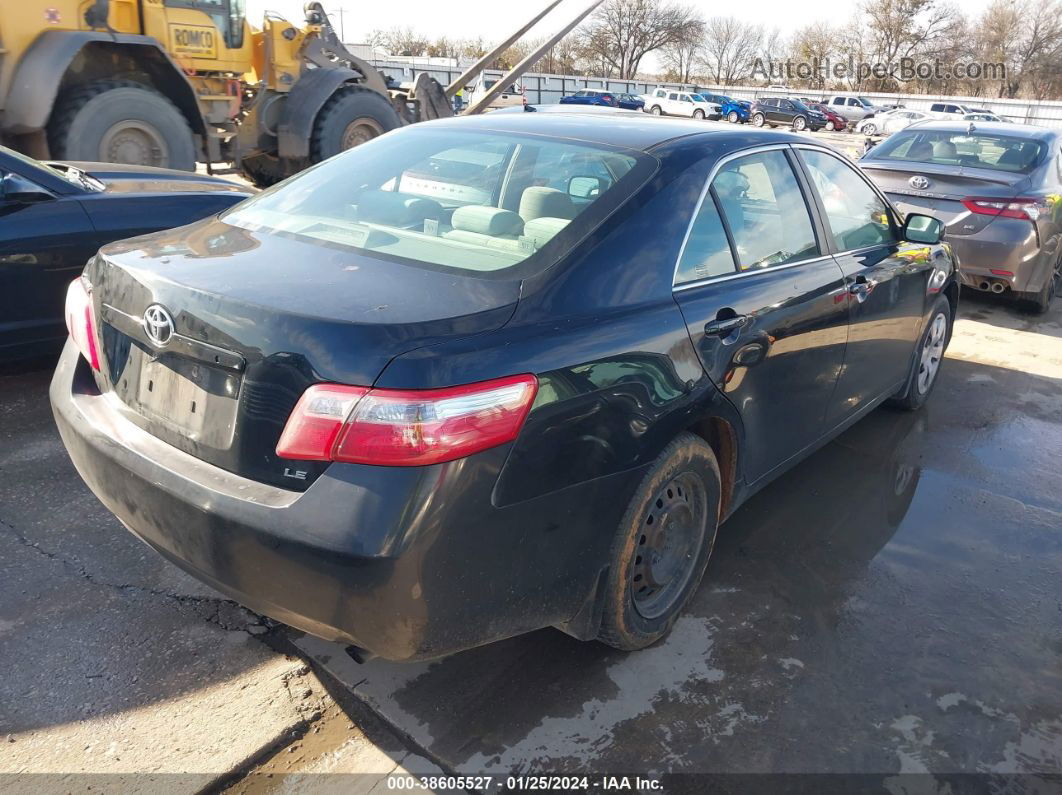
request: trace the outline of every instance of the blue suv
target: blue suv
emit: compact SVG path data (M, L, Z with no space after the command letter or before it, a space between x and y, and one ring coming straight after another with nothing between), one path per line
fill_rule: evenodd
M709 102L713 102L720 105L722 109L722 118L732 123L748 123L751 110L751 102L744 100L736 99L723 95L719 95L702 92L701 96Z

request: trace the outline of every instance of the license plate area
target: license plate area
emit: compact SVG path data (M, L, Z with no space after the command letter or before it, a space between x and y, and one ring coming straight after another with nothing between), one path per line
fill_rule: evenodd
M229 370L164 352L154 356L133 342L129 347L124 367L112 386L117 397L139 415L201 445L216 449L228 449L232 444L241 383L240 375Z

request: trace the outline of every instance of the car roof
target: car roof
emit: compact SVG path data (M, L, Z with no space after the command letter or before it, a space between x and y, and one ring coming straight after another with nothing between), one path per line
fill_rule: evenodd
M420 128L427 124L442 128L467 129L515 133L535 134L584 142L618 146L635 150L648 151L661 144L680 138L696 135L710 137L714 141L724 141L729 138L746 141L750 134L763 137L765 142L808 142L806 137L784 132L730 125L708 125L701 121L683 118L651 116L637 111L620 111L605 113L580 111L575 112L539 113L520 112L504 113L496 111L480 115L438 120L415 125Z
M973 123L977 132L1005 134L1010 137L1044 141L1050 141L1059 137L1059 132L1052 129L1028 125L1003 122L970 122L960 120L958 121L936 121L919 123L917 131L934 130L948 132L963 133L967 131L971 123Z

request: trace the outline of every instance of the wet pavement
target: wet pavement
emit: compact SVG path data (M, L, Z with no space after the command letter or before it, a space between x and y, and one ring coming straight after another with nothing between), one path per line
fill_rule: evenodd
M627 770L641 772L1062 773L1062 486L1062 305L1044 319L1024 315L1000 301L976 296L965 301L951 353L931 401L914 415L880 409L749 501L724 525L703 585L670 637L652 649L629 655L546 630L426 664L354 663L336 646L305 636L295 641L384 717L454 771L475 772Z
M475 773L621 771L900 773L1001 772L1062 773L1062 375L1062 300L1046 319L1024 315L991 296L967 298L936 393L915 415L879 410L752 499L725 524L703 585L670 638L652 649L629 655L549 629L427 664L354 663L339 646L291 633L300 647L395 729L400 742L347 743L341 718L334 726L299 661L286 658L259 641L267 625L172 567L129 535L88 493L65 457L46 404L47 368L0 375L0 742L10 731L15 743L0 747L0 770L192 771L191 790L248 761L325 710L324 745L264 762L265 775L288 770L305 753L304 771L385 771L425 757L451 771Z

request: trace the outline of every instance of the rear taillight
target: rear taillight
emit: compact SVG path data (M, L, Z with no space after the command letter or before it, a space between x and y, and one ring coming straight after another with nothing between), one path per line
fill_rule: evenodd
M93 315L93 309L90 290L82 276L70 283L66 296L65 313L66 324L69 334L75 345L94 370L100 370L99 350Z
M1044 207L1039 199L1031 198L1011 198L1007 199L991 198L969 197L962 200L963 205L972 213L1031 221L1036 221Z
M308 388L293 411L276 448L280 458L336 461L388 466L418 466L454 460L512 441L518 435L537 391L537 381L533 375L521 375L467 385L431 390L394 390L322 384Z

